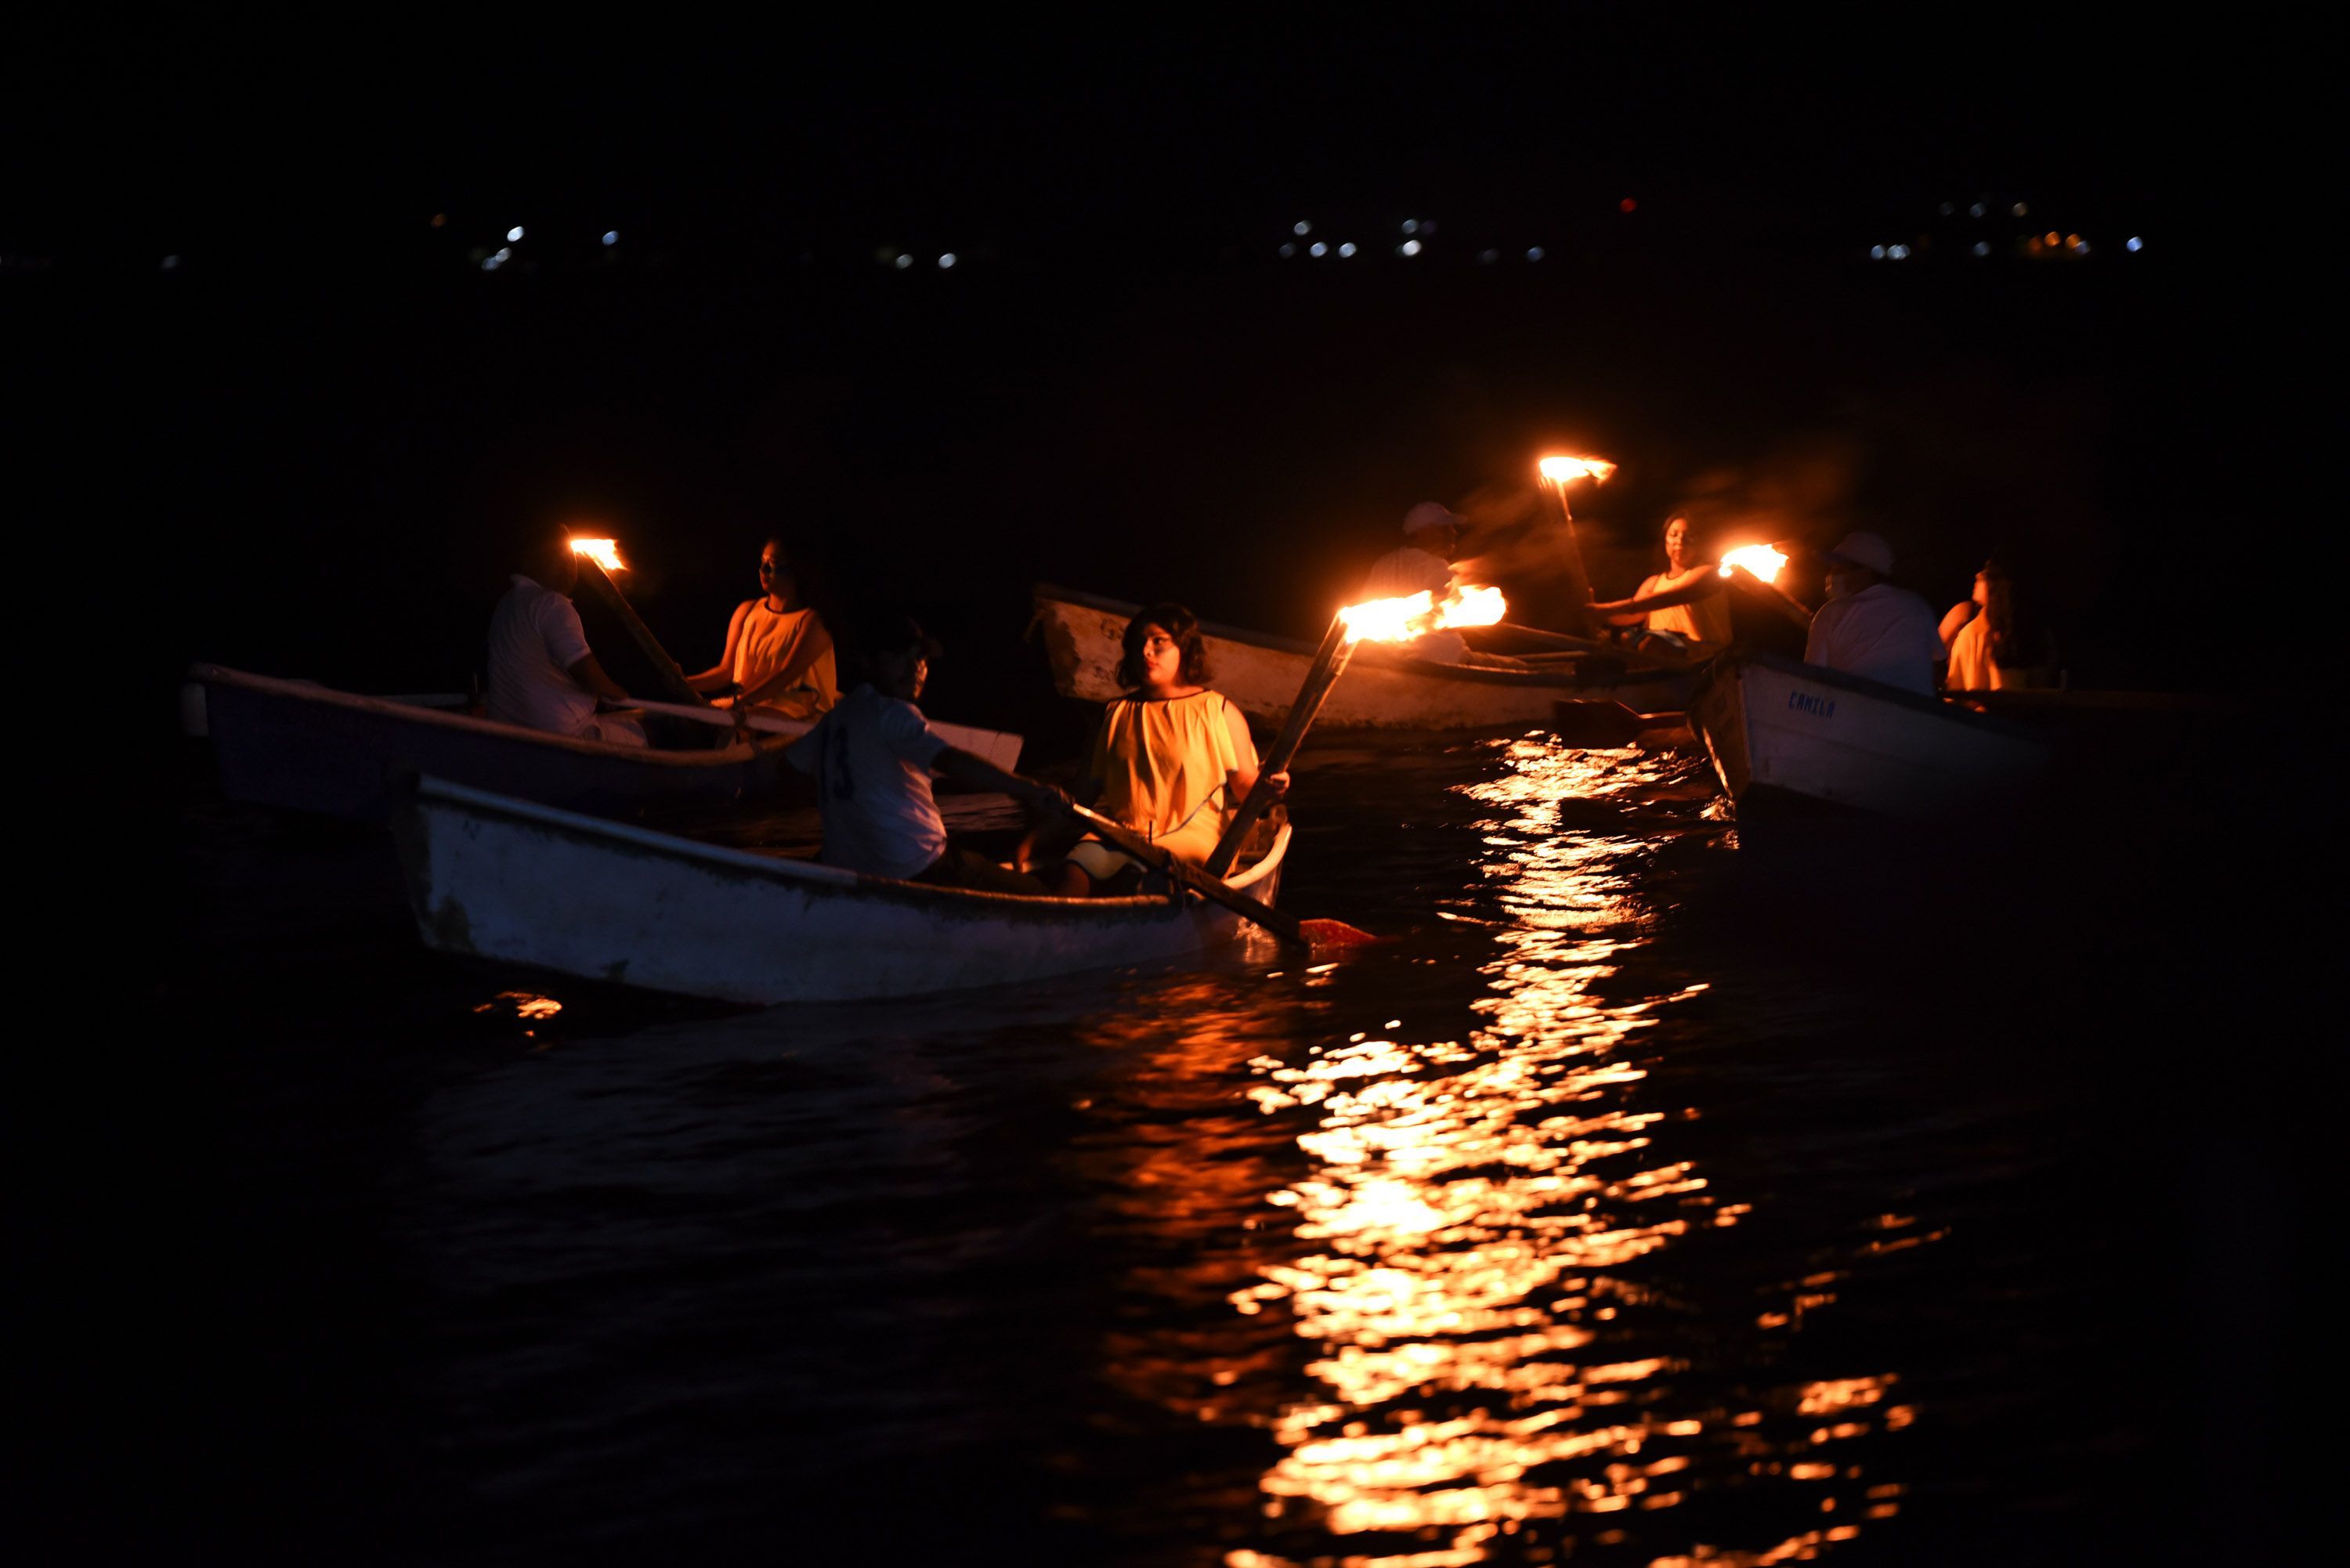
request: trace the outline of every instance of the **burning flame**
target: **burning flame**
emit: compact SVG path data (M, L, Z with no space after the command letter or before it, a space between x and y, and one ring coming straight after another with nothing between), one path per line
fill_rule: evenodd
M1448 589L1440 601L1428 590L1403 597L1365 602L1342 608L1339 614L1347 629L1348 641L1403 641L1447 628L1492 625L1502 621L1508 607L1499 588L1455 586Z
M627 569L619 554L616 540L608 538L583 538L574 537L569 540L570 548L575 554L590 558L607 572L618 572Z
M1733 568L1742 568L1765 584L1774 583L1777 575L1786 566L1788 556L1769 545L1753 545L1731 550L1721 556L1720 576L1730 576Z
M1543 479L1563 486L1575 479L1588 476L1602 483L1611 476L1617 466L1611 462L1594 458L1565 456L1549 456L1542 459L1538 466Z

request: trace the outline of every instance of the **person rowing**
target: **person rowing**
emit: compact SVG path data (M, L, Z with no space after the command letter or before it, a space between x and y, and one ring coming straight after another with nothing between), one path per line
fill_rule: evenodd
M1259 779L1259 759L1244 717L1233 702L1209 688L1204 640L1196 618L1181 605L1161 602L1134 616L1124 631L1118 677L1128 691L1107 704L1076 797L1183 862L1198 867L1209 858L1233 814ZM1055 891L1068 897L1118 896L1140 887L1145 868L1124 852L1089 835L1067 849L1065 860L1043 872ZM1034 867L1047 863L1034 835L1022 855ZM1276 791L1286 792L1288 774L1268 774Z
M649 744L643 727L632 717L598 711L598 703L627 704L630 695L607 674L591 650L571 596L577 587L579 566L565 532L534 535L492 617L488 634L485 716L494 721L571 737L639 747Z
M772 536L764 542L757 568L762 594L739 605L732 617L719 663L686 679L697 692L716 695L712 705L798 719L813 718L829 710L838 699L835 643L820 615L807 603L806 562L783 539Z
M975 790L999 791L1041 815L1066 812L1069 796L1056 787L1009 772L948 743L929 723L918 704L938 649L915 620L900 614L863 621L851 634L849 649L857 677L850 691L827 711L812 731L785 749L789 763L816 780L822 826L821 863L871 876L979 890L1039 896L1051 891L1042 880L951 845L930 784L932 773Z
M1647 634L1662 634L1682 648L1707 654L1729 645L1733 637L1730 606L1721 590L1724 585L1716 565L1700 550L1695 530L1688 517L1677 514L1668 520L1662 535L1666 568L1643 579L1633 599L1593 607L1617 625L1638 626ZM1642 608L1643 601L1665 600Z

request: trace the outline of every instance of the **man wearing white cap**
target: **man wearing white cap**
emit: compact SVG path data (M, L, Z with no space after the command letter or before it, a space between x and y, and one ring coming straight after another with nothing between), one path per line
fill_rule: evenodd
M1465 530L1465 522L1439 503L1422 502L1409 511L1402 524L1407 545L1381 557L1372 568L1362 588L1365 600L1401 597L1422 591L1442 593L1451 581L1451 557Z
M1826 554L1828 600L1813 618L1804 661L1930 696L1935 689L1935 670L1943 653L1935 613L1922 597L1890 583L1894 555L1886 541L1873 533L1855 531Z
M1361 592L1365 601L1398 597L1425 591L1440 596L1453 581L1451 559L1466 528L1464 521L1440 504L1424 501L1409 511L1402 524L1407 545L1381 557L1371 568ZM1457 632L1439 631L1412 640L1408 649L1415 657L1442 663L1461 663L1468 649Z

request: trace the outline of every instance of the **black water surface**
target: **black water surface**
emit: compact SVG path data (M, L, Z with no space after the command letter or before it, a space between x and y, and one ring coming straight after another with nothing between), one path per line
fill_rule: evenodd
M2021 918L1970 846L1898 868L1748 853L1687 759L1568 749L1541 737L1328 742L1301 773L1289 908L1369 926L1387 940L1334 966L1261 947L1220 961L904 1003L742 1012L447 963L421 951L378 836L224 806L196 774L182 789L178 857L189 936L154 1034L205 1054L157 1075L197 1089L167 1170L124 1148L158 1236L86 1326L132 1324L79 1409L120 1417L102 1465L51 1500L85 1543L129 1532L190 1560L428 1563L1014 1560L1092 1563L1980 1562L2192 1561L2260 1534L2262 1356L2241 1335L2273 1319L2275 1183L2227 1093L2181 921L2197 891L2077 848Z

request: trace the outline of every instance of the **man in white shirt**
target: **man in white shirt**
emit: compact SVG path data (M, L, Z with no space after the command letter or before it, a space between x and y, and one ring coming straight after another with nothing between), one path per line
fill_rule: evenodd
M598 701L626 704L629 695L606 674L589 649L578 614L568 597L577 587L578 566L566 535L556 534L539 542L494 612L488 637L488 686L485 712L494 721L577 738L637 746L649 743L641 725L625 716L597 713Z
M1826 554L1828 602L1813 618L1804 660L1929 696L1934 692L1936 667L1943 655L1937 618L1923 597L1890 584L1894 556L1887 543L1873 533L1855 532Z
M1451 560L1466 529L1465 522L1439 503L1422 502L1408 512L1402 526L1408 544L1376 561L1365 582L1361 597L1366 601L1405 597L1424 591L1441 596L1452 583L1453 570ZM1463 663L1467 646L1456 631L1431 632L1405 645L1412 656L1437 663Z
M1003 791L1039 813L1066 808L1066 793L999 768L950 744L931 727L916 703L927 680L932 645L912 619L893 616L850 628L849 648L859 670L853 688L785 753L794 767L816 777L822 824L821 863L872 876L996 892L1042 896L1050 891L1040 879L951 846L931 788L933 771L970 788Z

